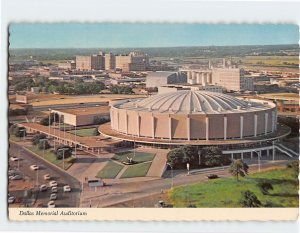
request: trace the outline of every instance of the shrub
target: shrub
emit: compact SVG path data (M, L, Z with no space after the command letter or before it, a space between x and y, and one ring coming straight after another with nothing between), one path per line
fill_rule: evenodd
M262 181L258 183L258 186L263 194L265 195L269 194L269 190L273 190L273 187L271 183L267 181Z
M241 205L244 207L252 207L250 208L257 207L261 207L262 205L262 204L258 199L256 195L252 192L248 190L247 191L243 191L242 193L242 197L240 201Z

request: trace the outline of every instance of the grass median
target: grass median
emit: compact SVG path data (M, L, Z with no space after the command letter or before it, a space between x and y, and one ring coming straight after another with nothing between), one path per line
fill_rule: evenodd
M117 153L114 155L112 159L120 162L124 162L128 160L127 157L129 158L133 158L133 160L139 163L143 162L152 161L154 159L155 155L156 154L150 153L140 152L126 151L128 152L123 152Z
M49 162L63 169L63 160L58 160L56 159L56 155L49 149L45 150L45 154L43 151L44 150L39 150L37 146L26 146L26 148L35 153ZM64 164L64 170L68 170L73 164L75 162L75 158L71 157L67 158L66 157Z
M151 162L147 162L145 163L137 164L128 166L127 168L122 175L121 178L129 178L138 177L142 177L146 176L149 169L151 165Z
M112 161L109 161L104 167L104 168L99 171L96 177L104 179L114 179L123 168L125 166L116 163Z
M285 168L251 174L239 181L232 177L228 178L221 178L217 180L211 180L207 182L184 186L172 189L168 194L172 204L176 207L185 207L192 205L202 208L207 207L228 208L242 207L240 200L242 196L240 192L248 190L254 193L264 206L268 205L272 207L298 207L299 202L298 199L298 179L293 174L292 169ZM274 190L270 190L268 194L263 194L258 185L262 180L272 184Z

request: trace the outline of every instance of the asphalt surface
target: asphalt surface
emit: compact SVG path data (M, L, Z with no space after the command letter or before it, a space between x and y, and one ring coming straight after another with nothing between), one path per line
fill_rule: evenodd
M172 184L172 178L164 178L166 179L148 180L150 181L126 183L112 184L108 184L108 186L100 188L96 191L89 191L85 188L88 191L84 191L81 207L108 207L112 206L116 204L141 198L145 198L152 195L158 194L167 190L171 188ZM199 174L187 175L187 173L176 176L173 180L173 186L179 186L201 182L208 181L207 174L216 174L221 177L226 177L233 176L228 172L228 168L221 168L217 170L200 172ZM265 169L270 168L277 166L285 166L289 161L279 161L273 162L269 161L261 164L261 172ZM258 164L251 164L249 171L250 173L258 171Z
M50 174L52 180L56 180L58 184L58 197L55 201L56 207L79 207L80 201L80 196L81 188L79 181L74 178L56 167L46 162L42 159L26 150L16 143L10 142L9 152L10 156L14 156L20 158L19 165L19 170L25 180L29 181L33 185L38 185L38 187L43 184L49 186L49 182L49 181L44 180L43 176L46 174ZM41 192L39 191L33 196L38 197L36 203L41 203L46 208L49 201L51 191L49 187L46 192ZM20 198L24 198L24 191L20 190L18 191L10 192L10 194L15 195ZM71 192L63 192L63 185L68 185L72 188ZM34 164L40 167L37 175L37 171L31 171L30 166ZM15 161L13 162L9 160L10 166L17 170L18 162ZM21 182L19 181L9 181L12 182ZM38 176L38 183L36 182Z

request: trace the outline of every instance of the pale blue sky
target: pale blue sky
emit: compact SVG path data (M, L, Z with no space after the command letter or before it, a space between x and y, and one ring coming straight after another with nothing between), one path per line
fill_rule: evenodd
M68 23L45 24L27 23L15 23L10 25L10 48L98 48L147 47L197 46L224 45L257 45L292 44L298 44L299 36L297 25L285 24L185 24L148 24L140 23L136 24L124 23L96 23L92 24Z

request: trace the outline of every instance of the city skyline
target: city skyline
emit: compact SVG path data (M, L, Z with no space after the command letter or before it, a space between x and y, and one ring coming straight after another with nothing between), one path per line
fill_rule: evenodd
M10 33L10 48L95 48L99 47L104 48L135 48L158 47L178 47L201 46L227 46L250 45L266 45L289 44L297 44L299 39L298 30L298 26L290 24L281 24L277 25L273 24L170 24L140 23L136 24L126 23L90 23L82 24L78 23L60 24L30 23L16 23L10 25L9 29Z

